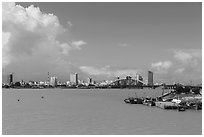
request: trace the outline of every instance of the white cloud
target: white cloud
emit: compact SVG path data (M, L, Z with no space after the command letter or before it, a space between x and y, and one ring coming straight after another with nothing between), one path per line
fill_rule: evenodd
M78 40L80 41L72 41L71 43L72 47L77 49L80 50L81 50L81 46L84 45L88 44L82 40Z
M152 63L151 66L152 70L156 73L155 77L156 77L162 81L172 81L185 82L189 80L200 82L200 77L202 73L202 53L201 49L184 49L182 50L177 50L173 51L172 57L174 57L171 61L167 61L161 62Z
M97 68L92 66L82 66L81 65L80 70L83 72L90 75L105 75L110 77L121 76L119 77L124 77L128 75L133 76L134 76L141 71L137 69L123 69L111 70L110 66L106 66L101 68Z
M2 65L5 66L9 64L10 60L9 53L8 55L9 48L5 45L7 45L11 36L12 35L8 32L3 32L2 35L2 50L3 48L2 55Z
M63 33L64 29L63 28L60 24L58 18L52 14L45 14L41 12L39 8L32 5L27 8L25 8L19 5L15 5L15 3L3 3L2 10L2 14L3 14L2 18L3 42L3 62L5 62L2 67L4 67L10 63L16 61L14 58L19 57L30 57L35 54L34 51L40 52L44 49L48 49L54 51L55 51L56 54L60 54L61 47L61 43L56 40L57 35Z
M41 58L47 58L46 63L54 60L58 57L62 57L64 55L68 55L69 51L75 49L80 50L82 45L87 44L81 40L70 44L65 42L63 43L57 40L57 36L64 33L66 30L60 23L57 16L41 12L39 8L32 5L26 8L19 5L15 5L15 3L10 3L4 2L2 5L2 31L3 29L2 36L3 44L2 48L3 60L3 68L12 63L14 63L20 59L31 58L39 58L39 55L44 56ZM37 55L37 57L34 56Z
M185 63L192 59L193 58L191 54L181 51L175 51L174 57L179 60Z
M123 70L119 70L113 71L114 76L118 76L122 77L129 76L135 76L138 72L139 74L140 70L134 69L125 69Z
M152 70L153 69L158 73L167 73L168 69L172 66L172 62L170 61L163 61L165 62L160 62L152 63L151 66Z
M91 66L81 66L80 68L82 72L86 73L90 75L111 75L111 73L109 72L107 67L100 68L96 68Z
M127 47L129 45L126 43L122 43L118 45L122 47Z
M178 50L174 51L174 56L177 60L182 62L183 63L189 63L191 62L202 58L202 50L200 49L191 49L187 50Z
M82 45L85 43L82 40L74 45L66 42L62 42L58 40L58 36L64 34L65 31L67 31L60 23L58 17L53 14L49 14L41 12L39 8L32 5L26 8L23 7L14 3L3 2L2 5L2 56L2 60L3 72L7 73L7 71L16 72L20 75L20 73L25 76L27 73L46 72L52 68L52 70L56 68L61 68L65 69L69 68L69 64L67 59L69 54L69 50L80 50Z
M198 72L202 72L202 50L200 49L187 49L185 50L178 50L174 51L174 56L178 63L178 66L184 68L186 69L184 70L187 70L192 73L193 72L197 71Z
M180 74L184 72L185 70L185 68L178 68L175 72L176 74Z
M67 21L67 25L68 23L69 27L72 27L74 25L70 22L72 21Z

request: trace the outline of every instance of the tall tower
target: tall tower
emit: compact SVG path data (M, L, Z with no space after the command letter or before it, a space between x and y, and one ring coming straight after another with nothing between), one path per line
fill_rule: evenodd
M50 86L50 80L49 73L48 71L48 76L47 83L48 81L48 86Z
M153 85L153 72L152 71L148 71L148 85Z
M76 73L74 74L70 74L70 82L75 85L78 85L78 74Z
M7 83L8 85L12 85L13 83L13 73L11 73L7 75Z
M57 77L51 77L50 80L50 85L52 85L54 87L58 86L57 85Z
M76 81L76 85L78 85L78 75L79 74L75 73Z
M93 84L92 78L90 77L88 77L87 82L89 84Z

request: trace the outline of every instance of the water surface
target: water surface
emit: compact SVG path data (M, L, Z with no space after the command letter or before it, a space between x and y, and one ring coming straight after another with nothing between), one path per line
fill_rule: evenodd
M125 104L123 100L129 96L140 96L150 96L155 97L162 94L162 89L86 89L3 89L2 100L2 118L3 134L27 134L31 135L35 134L70 134L74 134L78 135L82 134L113 135L143 135L141 134L150 135L160 134L163 135L193 135L202 134L202 111L190 110L183 112L179 112L176 110L164 110L156 107L152 107L136 104Z

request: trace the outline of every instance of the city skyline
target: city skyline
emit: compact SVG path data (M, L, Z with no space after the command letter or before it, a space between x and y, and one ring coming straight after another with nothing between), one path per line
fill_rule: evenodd
M6 3L4 2L2 6L2 34L3 48L2 52L3 56L2 64L3 66L2 71L4 75L14 71L17 78L21 79L30 80L47 81L47 71L58 77L60 81L64 81L68 79L70 73L75 72L80 74L80 79L86 80L88 76L96 80L111 80L117 76L124 77L128 75L134 76L140 73L147 80L147 71L151 70L154 74L154 82L161 82L170 83L177 82L188 83L192 81L195 83L201 83L202 79L202 20L202 3L107 3L51 3Z

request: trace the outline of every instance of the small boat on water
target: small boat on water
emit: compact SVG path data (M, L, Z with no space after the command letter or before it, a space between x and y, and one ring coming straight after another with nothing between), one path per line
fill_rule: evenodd
M151 100L147 100L149 101L144 101L143 104L149 106L155 106L155 102Z
M178 105L178 111L185 111L185 107L184 107L180 105Z
M143 100L139 98L135 98L131 97L132 98L128 98L124 100L125 103L134 104L143 104Z
M124 102L126 103L130 103L130 100L129 99L125 99Z
M143 104L149 106L155 106L155 103L156 99L152 98L147 98L149 97L145 98L143 101Z

